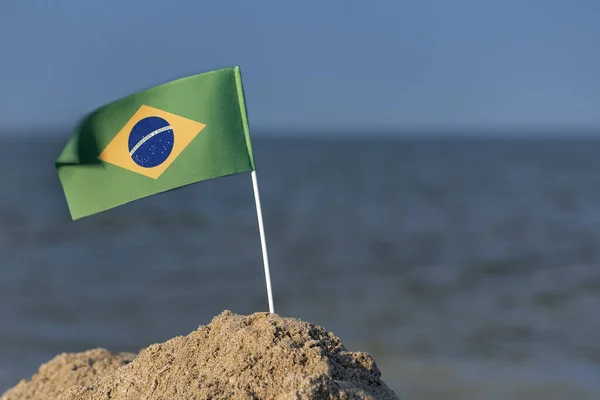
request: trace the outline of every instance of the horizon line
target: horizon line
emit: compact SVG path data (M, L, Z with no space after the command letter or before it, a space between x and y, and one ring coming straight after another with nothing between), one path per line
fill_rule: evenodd
M450 127L434 126L371 126L367 125L350 127L341 125L337 126L257 126L251 127L251 134L262 136L337 136L411 136L416 135L439 136L509 136L570 135L600 135L600 127L570 126L517 126L513 125L499 126L454 126ZM72 127L68 128L59 126L45 127L38 126L22 127L0 127L0 137L17 136L38 137L42 136L71 135L73 131Z
M312 139L364 139L368 138L379 139L478 139L484 140L489 139L570 139L600 139L600 128L466 128L462 129L454 128L443 129L427 128L380 128L349 129L329 127L325 128L291 128L255 128L251 130L251 137L274 139L297 139L301 138ZM12 130L10 133L0 128L0 139L32 139L53 141L62 139L66 140L72 136L72 130L49 129L44 132L27 129Z

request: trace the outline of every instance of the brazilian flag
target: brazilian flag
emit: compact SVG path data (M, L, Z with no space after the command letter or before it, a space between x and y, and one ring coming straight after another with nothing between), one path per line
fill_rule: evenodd
M82 120L56 161L56 169L73 219L78 219L148 196L207 179L254 170L254 165L240 67L231 67L179 79L134 94L101 107Z

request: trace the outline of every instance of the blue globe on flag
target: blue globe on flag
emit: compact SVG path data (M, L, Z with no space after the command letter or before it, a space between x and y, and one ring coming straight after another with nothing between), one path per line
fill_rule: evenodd
M150 116L142 119L135 124L130 133L128 143L129 151L130 155L135 163L142 167L149 168L155 167L165 162L171 153L174 142L174 135L172 127L165 119L154 116Z

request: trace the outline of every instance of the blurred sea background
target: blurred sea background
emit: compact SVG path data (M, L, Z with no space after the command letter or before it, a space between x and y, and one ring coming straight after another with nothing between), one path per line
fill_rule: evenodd
M387 137L366 135L346 138L319 135L255 136L253 141L266 228L276 312L319 324L341 337L349 350L371 352L383 373L383 379L404 399L597 399L600 395L600 158L600 139ZM250 174L242 174L208 181L147 198L72 223L52 164L64 143L58 140L3 138L0 148L0 393L36 371L39 365L59 353L102 347L115 351L133 351L194 330L227 308L242 315L268 309Z

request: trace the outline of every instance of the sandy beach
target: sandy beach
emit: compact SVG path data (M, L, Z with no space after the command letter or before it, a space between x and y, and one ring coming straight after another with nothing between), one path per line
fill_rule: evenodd
M17 400L34 399L38 400L161 399L181 400L188 399L377 399L399 399L381 380L381 374L373 358L368 353L348 351L338 337L319 326L297 319L281 317L275 314L261 313L243 316L224 311L210 323L185 336L179 336L165 342L148 346L137 355L130 353L113 353L104 349L95 349L79 353L61 354L40 367L38 373L28 380L24 380L1 396L0 400Z

